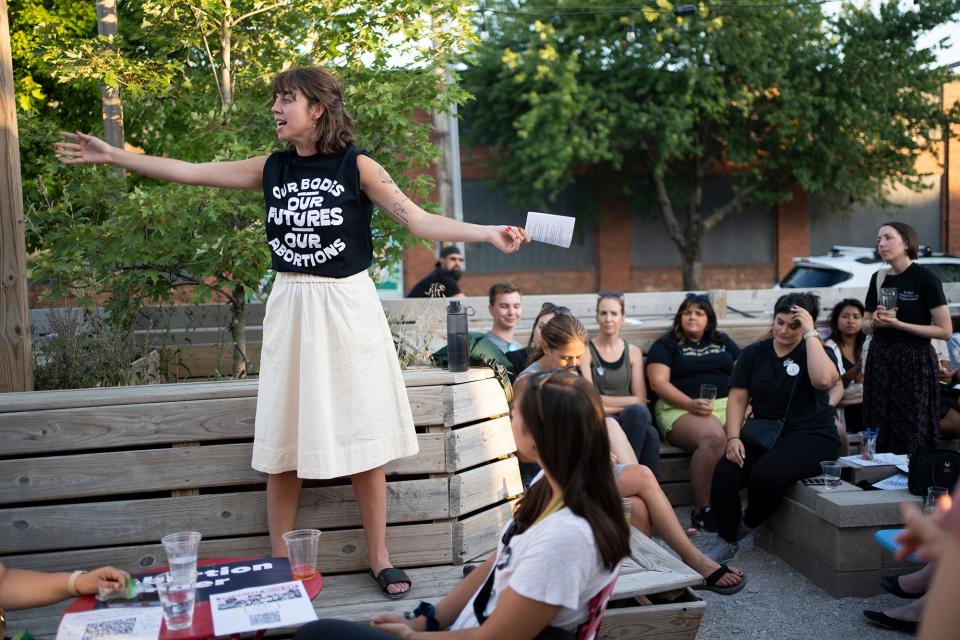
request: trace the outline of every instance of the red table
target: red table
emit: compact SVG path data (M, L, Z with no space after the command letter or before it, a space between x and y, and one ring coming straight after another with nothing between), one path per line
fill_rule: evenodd
M161 626L159 640L205 640L215 637L209 600L196 603L191 627L173 631L167 629L165 621ZM64 613L75 613L93 610L97 603L94 595L85 595L77 598L65 609ZM221 558L198 561L198 567L210 568L229 563L264 560L263 558ZM302 581L308 596L312 600L319 594L323 587L323 576L318 572L312 579ZM137 577L161 573L165 571L165 567L153 571L145 572ZM260 630L255 633L255 638L261 638L266 630Z

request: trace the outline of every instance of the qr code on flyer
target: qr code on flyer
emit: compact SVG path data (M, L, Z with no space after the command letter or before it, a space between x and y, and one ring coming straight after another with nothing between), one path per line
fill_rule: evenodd
M125 618L101 621L89 623L85 626L82 636L82 640L107 640L113 638L120 638L132 635L136 625L136 617Z
M256 628L271 624L279 624L281 621L281 617L279 611L267 611L265 612L249 613L248 616L250 626Z

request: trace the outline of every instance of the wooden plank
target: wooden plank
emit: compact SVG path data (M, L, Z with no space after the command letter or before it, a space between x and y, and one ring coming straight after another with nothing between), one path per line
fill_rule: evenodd
M698 574L637 529L631 527L630 558L624 562L613 596L617 599L662 592L702 584L704 579Z
M672 506L684 506L693 504L693 494L692 485L688 482L673 482L661 484L661 487Z
M495 549L502 530L506 523L512 516L515 501L509 501L463 519L456 523L453 528L453 541L452 545L454 562L458 564L472 561L485 559Z
M435 367L411 367L403 371L404 382L407 388L423 386L461 384L494 377L493 371L486 367L473 367L464 372L451 372Z
M503 415L510 412L503 389L495 379L490 379L443 387L443 425L449 427Z
M659 481L661 484L675 482L690 482L690 457L669 457L660 459L659 476Z
M517 459L514 456L454 475L449 480L450 487L449 496L450 504L449 513L450 517L460 516L520 495L523 491Z
M210 537L266 533L266 499L263 490L207 495L14 508L0 510L0 554L126 544L152 541L167 532L182 530L197 530ZM387 483L387 523L396 523L449 518L449 499L447 478L396 481ZM349 485L303 489L295 528L313 527L326 528L359 526L360 520L354 493Z
M174 490L196 490L200 488L263 484L267 476L250 467L252 444L241 443L209 446L110 452L61 456L56 458L22 458L0 461L0 504ZM387 463L385 470L388 475L437 473L445 471L446 444L444 434L418 434L419 454Z
M444 386L419 386L408 389L407 393L413 415L414 425L421 426L440 425L444 424Z
M702 619L707 607L705 602L693 594L689 601L649 606L611 607L606 610L601 627L598 633L598 640L694 640L698 633Z
M82 408L31 410L15 413L0 413L0 450L5 455L31 454L182 442L248 438L253 436L256 398L252 397L227 397L220 399L199 399L143 404L123 404ZM181 385L151 385L176 387Z
M449 431L446 436L447 456L447 472L455 472L513 453L516 449L509 416L502 417Z

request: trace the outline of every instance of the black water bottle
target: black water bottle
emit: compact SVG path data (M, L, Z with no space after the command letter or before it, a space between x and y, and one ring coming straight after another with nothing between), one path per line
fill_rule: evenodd
M462 372L469 370L469 347L468 308L472 313L472 309L463 306L459 300L451 300L447 309L447 340L448 372Z

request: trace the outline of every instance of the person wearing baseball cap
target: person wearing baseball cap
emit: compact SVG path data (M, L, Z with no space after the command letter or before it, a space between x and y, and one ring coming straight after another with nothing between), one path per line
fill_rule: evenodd
M436 268L429 274L413 286L406 297L412 298L461 298L465 297L461 291L458 284L461 275L464 259L458 246L452 244L443 247L440 252L440 257L436 264Z

